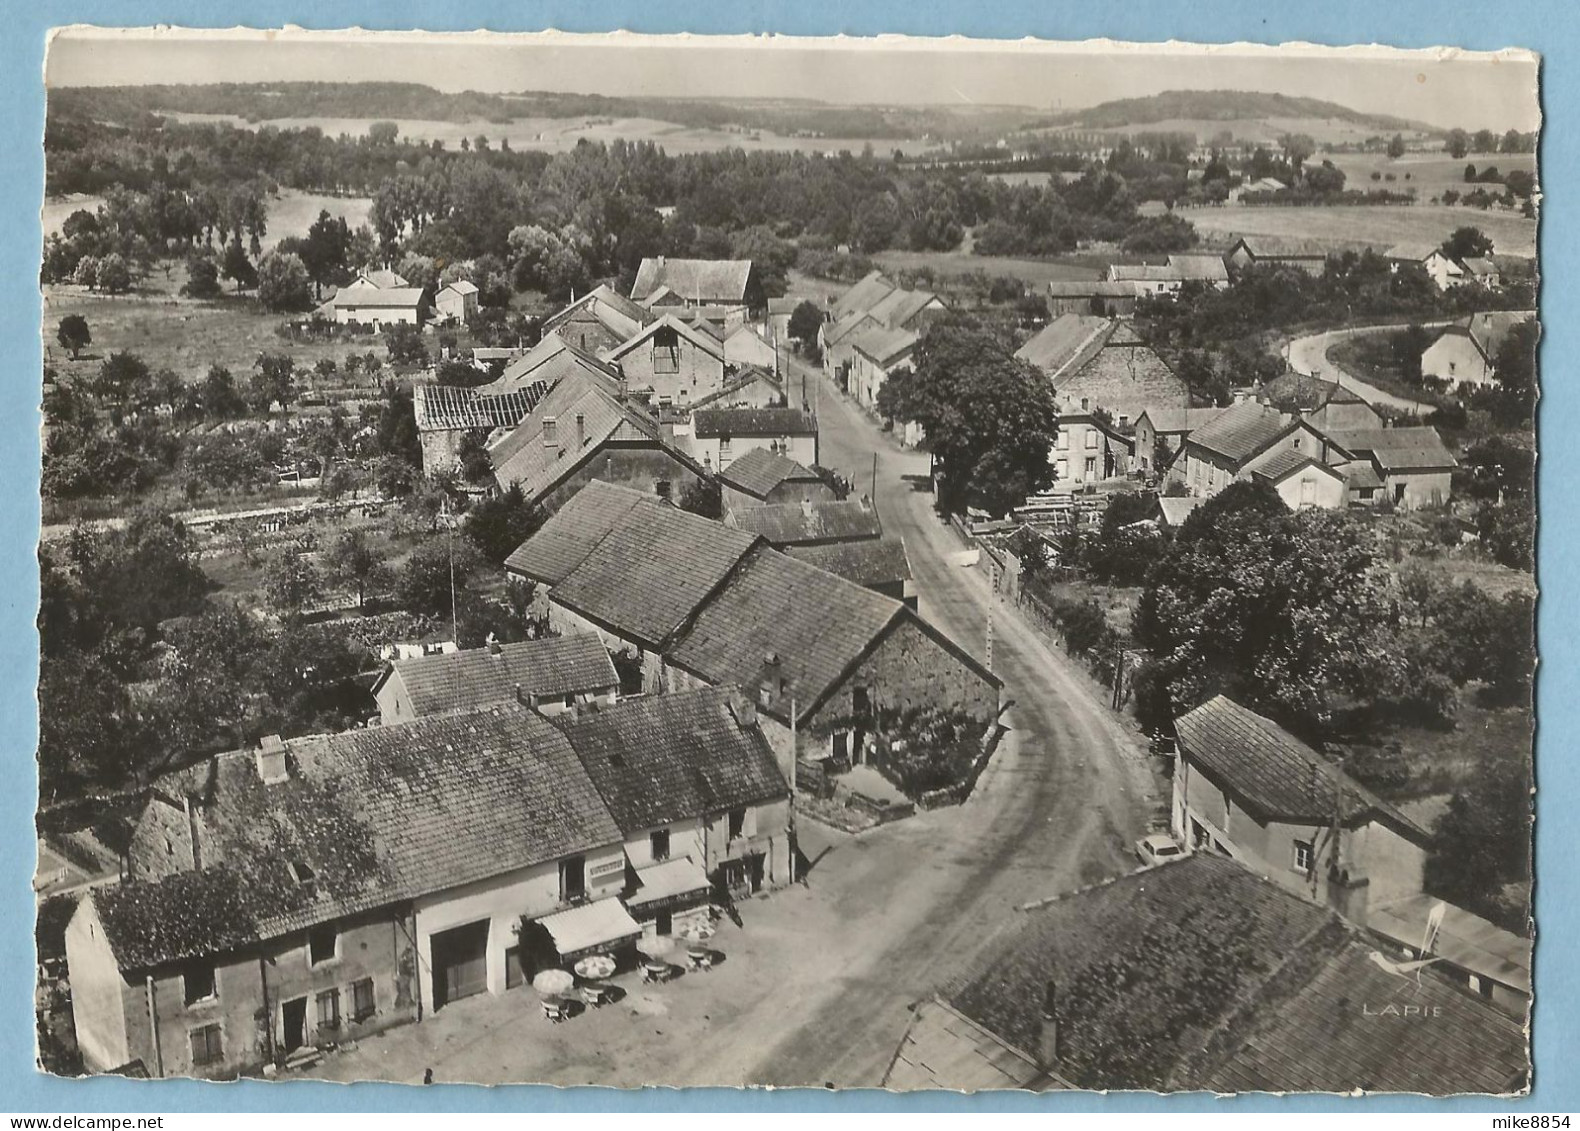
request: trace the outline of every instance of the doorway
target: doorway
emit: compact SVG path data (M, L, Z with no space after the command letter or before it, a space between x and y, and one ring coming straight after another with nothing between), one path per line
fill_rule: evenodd
M490 922L485 920L437 933L432 936L433 1002L436 1011L457 1000L487 990L487 950Z
M305 1030L307 1010L307 997L301 997L282 1002L283 1044L284 1051L288 1055L305 1044Z

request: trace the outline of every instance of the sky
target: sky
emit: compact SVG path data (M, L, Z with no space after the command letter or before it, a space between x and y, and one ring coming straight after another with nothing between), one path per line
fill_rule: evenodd
M45 76L50 86L273 81L411 81L446 90L512 91L543 90L624 96L796 97L848 104L1004 104L1068 110L1175 89L1258 90L1325 99L1358 109L1448 127L1533 130L1539 125L1536 58L1525 52L1402 51L1239 45L1200 49L1158 45L1128 48L1110 43L1058 44L1043 41L798 39L766 37L444 33L407 33L115 30L75 28L58 32L49 51Z

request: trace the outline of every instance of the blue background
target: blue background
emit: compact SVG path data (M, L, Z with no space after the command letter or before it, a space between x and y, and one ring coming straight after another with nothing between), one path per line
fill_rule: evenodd
M879 1092L557 1089L519 1086L500 1087L161 1082L52 1080L33 1071L32 908L36 642L40 305L36 274L41 250L43 59L46 29L62 24L386 28L753 33L872 35L884 32L1002 38L1236 41L1530 48L1543 53L1542 228L1543 312L1539 572L1547 590L1539 605L1537 955L1534 1096L1519 1102L1369 1098L1363 1105L1380 1111L1555 1112L1580 1107L1580 1076L1570 1058L1578 972L1572 935L1580 920L1569 813L1580 774L1562 736L1576 730L1576 605L1564 589L1580 549L1566 487L1575 483L1580 446L1571 442L1580 402L1563 359L1574 356L1577 332L1561 298L1576 280L1576 136L1563 106L1574 106L1580 45L1572 4L1561 0L1434 2L1427 0L1225 0L1196 4L997 1L989 6L907 0L860 4L790 3L678 4L655 0L546 4L341 1L337 6L260 1L80 2L9 7L0 41L0 77L7 111L0 126L0 322L7 345L0 416L0 530L0 576L8 580L0 610L0 731L11 770L0 811L0 864L9 911L0 932L0 1108L22 1113L244 1110L692 1110L869 1111L892 1110L1319 1111L1353 1109L1358 1101L1319 1097L1274 1098L891 1095Z

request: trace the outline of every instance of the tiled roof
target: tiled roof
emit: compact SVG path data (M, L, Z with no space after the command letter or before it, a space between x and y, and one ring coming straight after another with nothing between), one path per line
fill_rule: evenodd
M1188 281L1192 280L1216 282L1228 282L1228 274L1226 266L1221 256L1208 254L1171 254L1168 258L1168 267L1182 279Z
M816 472L785 456L764 448L754 448L734 460L719 474L719 478L726 484L760 499L764 498L777 487L788 481L821 482Z
M648 648L659 648L760 541L753 535L656 501L633 508L550 593L551 599Z
M1503 1092L1517 1086L1528 1065L1525 1037L1518 1022L1431 972L1398 971L1356 931L1335 916L1218 855L1197 853L1173 863L1137 872L1030 908L993 937L942 996L976 1030L960 1027L929 1053L929 1062L969 1064L970 1045L992 1054L982 1035L1021 1054L1021 1065L1034 1065L1043 1046L1042 1014L1051 986L1059 1037L1054 1084L1093 1089L1252 1091L1407 1091L1439 1095L1467 1091Z
M916 332L902 327L891 329L880 327L872 327L861 331L852 338L852 347L866 355L879 365L886 366L901 358L916 347L920 339Z
M869 310L894 289L895 285L879 271L873 271L855 284L834 302L831 313L835 322L854 312Z
M572 344L559 335L551 334L543 337L539 343L508 365L499 379L480 387L485 392L501 392L540 382L555 384L570 375L588 375L598 378L611 392L619 389L620 373L617 367L601 361Z
M479 288L473 283L465 279L461 279L445 285L440 291L450 291L465 296L479 293Z
M578 310L591 307L594 315L610 329L623 337L629 336L653 320L653 315L606 284L601 284L549 317L543 324L542 331L546 337Z
M1391 246L1383 253L1386 259L1405 262L1422 262L1441 253L1439 245L1426 242L1408 242Z
M757 384L765 385L778 394L782 394L782 383L776 375L766 368L752 364L745 364L736 372L727 378L722 387L695 400L689 409L692 413L711 406L728 407L738 407L737 395ZM681 412L682 419L686 416L686 412L682 407Z
M926 307L939 300L933 292L896 289L885 296L870 308L870 314L887 328L895 330L906 328Z
M1306 948L1315 931L1335 921L1329 911L1288 894L1225 858L1199 853L1184 859L1067 895L1019 915L990 940L942 995L950 1005L1012 1047L1036 1059L1042 1044L1042 1016L1051 980L1061 1044L1058 1071L1082 1088L1166 1088L1185 1050L1201 1047L1240 1001L1251 997L1285 960L1310 957Z
M1117 324L1105 317L1068 312L1055 318L1016 351L1015 356L1032 364L1052 375L1063 371L1079 358L1101 347Z
M1358 460L1342 465L1339 469L1344 476L1349 487L1353 489L1375 489L1383 486L1382 480L1378 476L1372 464L1365 460Z
M1044 1074L1031 1057L997 1040L993 1034L939 1000L919 1002L895 1056L881 1082L883 1088L900 1092L940 1089L965 1092L1029 1088Z
M830 323L826 323L822 329L823 340L826 346L835 346L863 327L874 327L882 325L867 309L855 309Z
M265 785L250 750L225 754L156 783L172 794L193 796L205 869L119 885L95 896L109 943L122 969L138 969L230 949L372 908L446 890L621 840L619 831L566 738L539 715L520 706L504 705L287 742L288 780ZM303 885L292 873L298 863L311 869L313 885Z
M1457 460L1444 444L1436 430L1428 426L1344 431L1330 431L1329 438L1342 449L1353 454L1369 453L1384 472L1429 469L1447 469L1457 466Z
M508 556L505 563L507 570L552 585L564 579L579 565L599 542L618 526L634 508L652 502L649 497L635 490L593 479L579 490L526 541Z
M421 384L413 385L414 415L418 431L465 429L491 430L517 425L548 392L547 384L540 382L498 395L480 394L476 388Z
M633 299L649 296L661 287L665 287L687 300L697 302L724 302L741 303L744 299L752 268L751 260L712 260L657 257L642 259L630 294Z
M1469 316L1460 324L1489 362L1495 362L1505 340L1515 326L1535 318L1535 311L1493 311L1476 313Z
M394 661L384 679L399 679L404 686L416 716L476 707L514 699L519 688L521 693L556 698L570 693L603 691L618 686L619 680L612 662L599 637L591 632L500 645L497 652L487 647Z
M1235 1049L1192 1083L1215 1092L1277 1091L1282 1092L1410 1092L1440 1095L1467 1093L1501 1094L1522 1089L1530 1068L1526 1034L1519 1022L1436 976L1393 973L1382 964L1380 953L1353 940L1336 955L1307 974L1293 992L1247 1014Z
M1241 237L1235 241L1237 246L1242 243L1255 259L1324 259L1331 254L1337 254L1348 246L1358 250L1362 246L1344 241L1331 241L1327 242L1293 237L1275 237L1263 235Z
M1052 280L1047 285L1047 292L1051 297L1060 298L1103 297L1138 297L1138 291L1133 281L1096 280Z
M1291 418L1268 406L1249 400L1228 408L1189 435L1188 442L1228 458L1240 465L1264 449L1292 426Z
M1111 280L1123 282L1182 282L1182 275L1168 266L1143 264L1135 265L1113 264L1107 269Z
M913 577L902 539L895 538L837 543L818 546L793 546L784 551L790 556L860 585L869 586L907 581Z
M1219 407L1197 408L1160 407L1148 409L1144 412L1156 433L1191 433L1213 419L1225 410Z
M660 332L669 329L689 341L699 349L722 362L724 354L721 341L712 334L699 329L679 316L668 314L646 326L620 344L603 352L600 356L603 361L615 363L624 355L634 350Z
M1499 269L1493 259L1485 257L1467 257L1460 261L1461 267L1470 275L1479 277L1497 274Z
M1200 769L1222 788L1231 792L1262 819L1324 824L1335 819L1354 825L1382 815L1424 845L1427 835L1395 809L1276 723L1220 694L1176 720L1176 730L1184 755L1193 769Z
M762 730L753 723L739 725L730 707L731 689L722 686L635 699L556 719L624 834L785 797L789 791Z
M667 658L713 685L732 684L758 676L769 653L779 656L782 674L796 695L799 713L809 713L817 701L838 682L846 670L907 611L899 602L780 553L770 551L757 553L700 612Z
M1531 990L1532 941L1458 907L1443 903L1433 896L1421 893L1381 906L1368 907L1366 923L1367 929L1413 949L1420 947L1434 918L1437 923L1433 953L1462 969L1493 980L1528 996Z
M501 486L519 482L528 499L535 499L568 475L599 447L609 441L630 441L663 444L658 423L640 409L621 400L611 389L608 380L596 372L579 371L562 378L515 429L489 446L488 452ZM543 434L546 420L555 420L554 444L546 443ZM577 417L580 417L582 443L578 445Z
M727 521L738 529L762 536L771 544L780 547L818 542L845 541L861 539L875 539L881 536L882 528L876 511L863 500L847 499L836 501L806 501L742 508L732 512Z
M1272 482L1277 482L1307 465L1314 465L1330 475L1339 477L1340 473L1308 455L1292 448L1286 448L1274 453L1252 471L1254 475Z
M1257 396L1267 404L1286 412L1311 412L1330 404L1347 404L1366 403L1359 395L1337 383L1290 370L1263 383L1257 389Z
M404 288L410 285L407 279L395 271L386 269L375 270L362 272L360 278L365 279L372 286L378 288Z
M408 287L369 288L349 287L336 294L334 301L337 307L356 308L416 308L422 301L425 294L422 288Z
M738 436L817 436L817 416L798 408L786 407L737 407L733 408L698 409L693 412L693 432L699 438Z

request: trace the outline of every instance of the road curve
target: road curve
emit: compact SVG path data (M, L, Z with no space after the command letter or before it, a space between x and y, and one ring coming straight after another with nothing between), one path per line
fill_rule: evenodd
M1373 405L1384 405L1417 415L1427 415L1435 409L1435 405L1389 393L1370 384L1331 361L1327 355L1330 348L1341 340L1361 335L1384 333L1407 329L1405 324L1332 330L1293 339L1286 348L1286 356L1291 368L1300 373L1335 381ZM1443 327L1447 322L1425 323L1427 328Z

